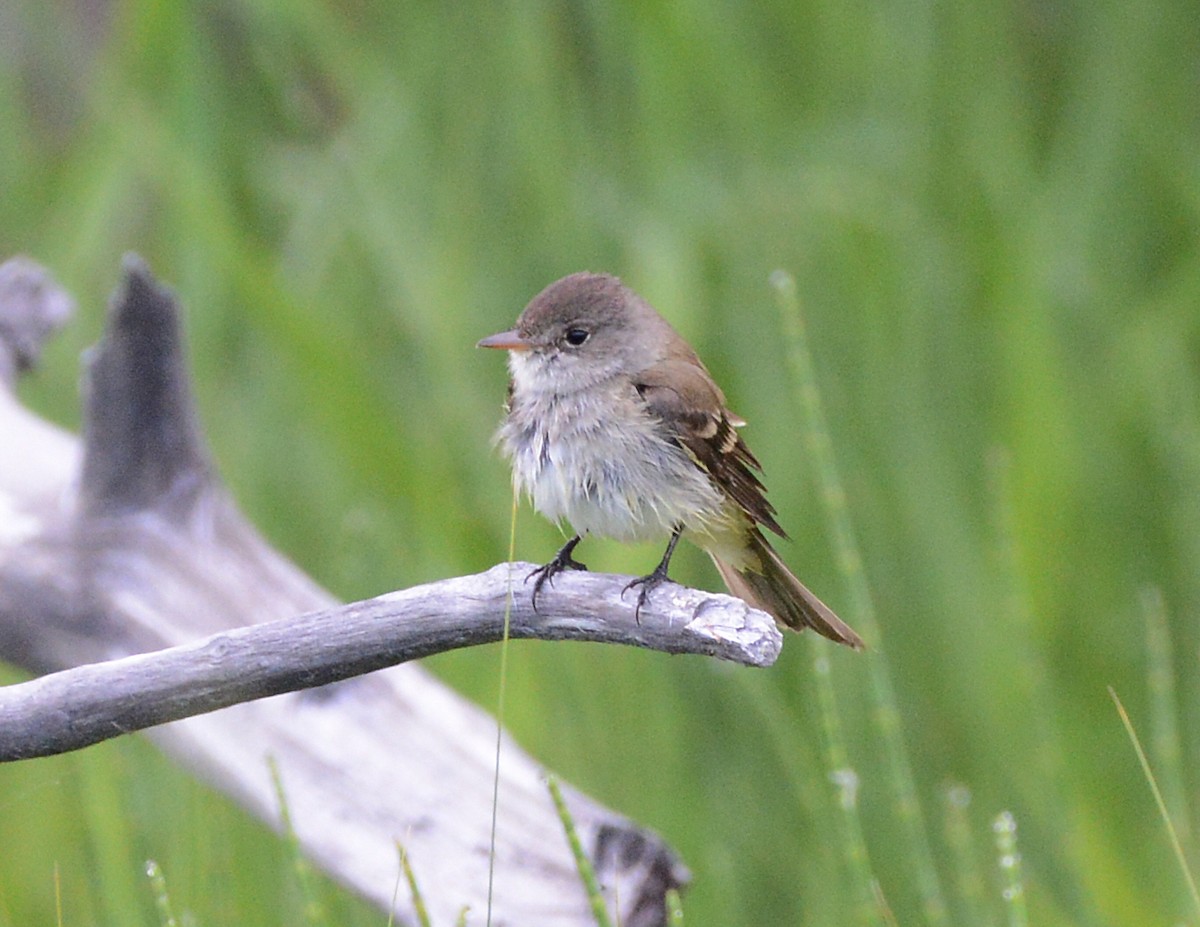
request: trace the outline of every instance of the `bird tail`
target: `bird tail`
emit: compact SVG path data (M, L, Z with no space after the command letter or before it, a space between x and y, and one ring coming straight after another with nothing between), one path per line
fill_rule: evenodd
M710 555L731 593L752 605L769 613L781 624L798 631L809 628L829 639L857 650L865 648L862 639L794 576L758 530L750 530L749 535L749 557L745 566L735 568L710 551Z

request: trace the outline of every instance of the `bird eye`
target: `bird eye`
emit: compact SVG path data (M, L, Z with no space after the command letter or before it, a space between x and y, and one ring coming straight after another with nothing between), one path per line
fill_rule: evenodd
M576 327L568 330L565 337L568 344L576 347L580 346L590 338L590 332L585 329Z

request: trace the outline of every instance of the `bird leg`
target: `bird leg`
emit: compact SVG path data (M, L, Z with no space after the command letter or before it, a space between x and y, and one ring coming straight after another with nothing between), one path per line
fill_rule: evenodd
M635 586L641 586L635 611L635 621L640 624L640 610L652 589L668 579L668 571L670 561L683 529L683 525L677 525L672 534L664 554L656 568L648 575L632 581L624 587L622 594Z
M527 583L530 578L537 577L532 594L532 601L535 613L537 609L537 598L542 586L560 572L567 569L587 571L587 567L582 563L575 560L572 555L575 548L582 540L582 536L577 534L564 545L548 563L532 571L526 578Z

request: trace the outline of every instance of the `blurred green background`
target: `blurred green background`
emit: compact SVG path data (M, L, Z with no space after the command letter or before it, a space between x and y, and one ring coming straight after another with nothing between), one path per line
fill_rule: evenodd
M966 4L827 2L530 3L132 2L0 3L0 254L30 253L80 298L80 314L20 393L44 415L76 428L79 352L97 339L123 251L138 250L184 300L197 398L217 462L240 503L273 542L340 597L352 598L488 567L506 556L511 503L507 467L489 446L505 388L504 358L473 349L549 281L580 268L617 272L692 340L742 417L791 541L780 551L810 585L860 629L811 465L770 273L790 271L805 309L821 392L882 635L865 657L797 637L768 672L596 646L516 644L510 652L507 716L516 738L552 770L667 837L695 873L684 908L692 925L1016 924L1095 925L1200 923L1107 686L1120 693L1143 739L1194 867L1200 741L1200 18L1191 0L1136 3L1002 0ZM0 767L0 925L54 924L57 877L65 926L157 924L145 859L162 864L175 908L197 924L297 924L304 904L285 849L265 830L131 738L66 757ZM495 704L499 653L493 648L431 660L437 673L486 706ZM644 574L660 551L591 540L583 557L593 568ZM1016 818L1022 896L1007 899L992 822L1006 809ZM519 558L547 560L561 535L524 507L516 525ZM832 770L817 672L829 667L847 768ZM897 799L886 737L897 718L919 805ZM329 924L385 924L385 916L325 887ZM704 555L687 549L675 561L678 580L719 589ZM1153 659L1146 642L1155 627L1170 631ZM885 673L896 700L876 700Z

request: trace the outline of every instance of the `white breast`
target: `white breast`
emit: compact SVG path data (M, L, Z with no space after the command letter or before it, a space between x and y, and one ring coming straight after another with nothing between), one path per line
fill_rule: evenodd
M724 521L722 495L683 449L662 434L662 423L649 414L629 380L611 380L565 397L525 390L517 377L513 408L499 435L512 461L515 485L529 494L537 511L553 521L567 520L578 534L592 533L625 541L665 538L677 525L704 532Z

